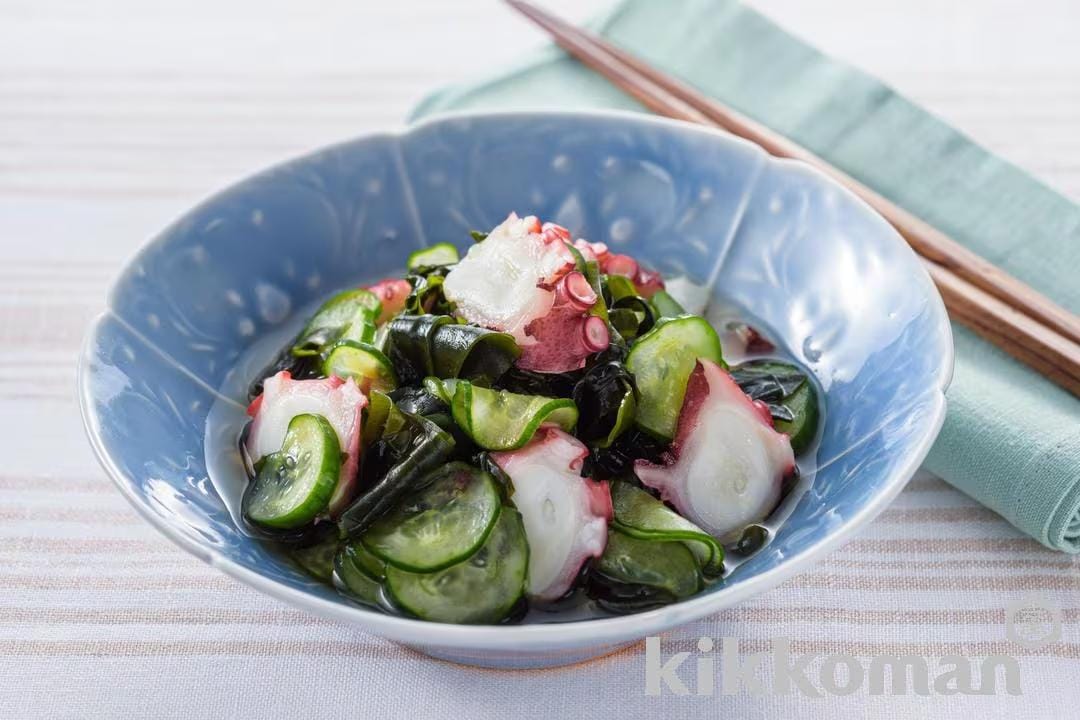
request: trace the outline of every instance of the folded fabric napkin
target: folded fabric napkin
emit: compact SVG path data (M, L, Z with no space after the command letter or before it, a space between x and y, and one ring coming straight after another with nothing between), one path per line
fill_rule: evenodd
M1080 307L1080 207L995 156L878 81L811 48L754 11L731 0L626 0L593 26L606 37L791 138L938 227L1074 312ZM925 463L928 468L1049 547L1072 553L1080 552L1080 401L955 324L957 359L944 429ZM492 108L611 107L642 110L631 98L553 48L524 66L473 86L448 89L429 97L414 112L414 118L449 110Z

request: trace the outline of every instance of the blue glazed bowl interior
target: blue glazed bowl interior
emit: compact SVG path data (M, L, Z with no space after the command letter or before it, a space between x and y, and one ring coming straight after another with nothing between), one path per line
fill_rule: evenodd
M351 606L331 589L315 583L237 529L210 481L204 438L211 406L242 413L244 378L232 368L257 340L296 320L297 312L338 289L398 273L408 251L436 242L469 243L468 229L494 227L511 210L560 222L578 235L636 256L666 273L684 274L753 312L782 339L788 352L814 372L826 395L827 420L812 484L771 544L706 596L688 602L697 616L747 594L744 590L775 581L882 509L920 463L940 426L952 357L951 338L941 302L914 255L885 223L847 193L801 165L770 159L754 147L711 131L630 114L532 113L454 117L430 122L407 131L348 142L271 169L217 194L176 222L143 250L118 279L105 314L88 336L80 382L87 428L103 463L135 506L184 547L244 577L263 576L284 595L307 593L363 619L373 613ZM375 621L384 635L415 621L385 617Z

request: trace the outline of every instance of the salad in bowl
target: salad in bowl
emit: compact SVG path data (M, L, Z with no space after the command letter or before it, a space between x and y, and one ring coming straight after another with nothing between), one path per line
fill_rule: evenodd
M822 415L820 395L806 371L778 353L763 331L744 321L714 325L693 306L693 285L679 278L668 288L661 274L600 242L575 237L563 226L513 214L488 232L476 232L464 257L448 242L409 254L405 275L337 293L324 302L250 387L249 423L238 440L249 476L241 507L246 532L278 545L299 566L355 603L385 612L435 622L481 624L639 612L687 599L722 579L731 568L768 542L781 502L799 483L801 457L811 461Z
M749 600L810 566L883 510L923 460L941 425L953 356L948 315L918 259L882 218L822 175L715 131L633 113L515 112L448 116L324 148L243 179L183 214L131 259L86 338L79 373L79 397L90 444L119 490L149 522L184 549L255 589L313 613L455 662L501 667L548 666L581 661Z

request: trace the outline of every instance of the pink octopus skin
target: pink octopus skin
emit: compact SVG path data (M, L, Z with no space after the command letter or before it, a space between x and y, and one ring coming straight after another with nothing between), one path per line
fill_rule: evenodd
M387 278L365 288L375 294L379 299L382 305L382 309L377 323L382 324L404 309L408 297L412 291L412 287L408 281L403 279Z
M247 413L254 418L247 440L248 452L254 460L281 449L289 421L297 415L311 413L323 416L335 428L342 451L346 456L342 464L338 483L330 500L329 509L330 516L336 516L353 497L361 450L362 411L368 401L352 379L344 380L334 376L322 379L293 380L289 371L282 371L265 381L263 393L252 402Z
M565 275L574 270L574 257L562 239L566 229L551 224L543 225L534 215L520 218L512 212L505 221L491 230L484 242L474 245L447 275L443 285L446 298L455 305L457 314L468 322L512 335L521 347L534 343L525 331L529 324L548 315L555 304L556 287Z
M662 464L657 465L641 459L635 463L634 471L643 484L655 489L685 517L717 537L725 537L767 516L777 504L783 479L794 470L794 457L788 437L775 431L767 405L752 401L720 366L708 360L699 360L689 380L675 438Z
M574 244L587 260L596 260L602 272L611 275L621 275L631 279L642 296L650 299L654 293L665 288L661 275L657 272L645 269L631 256L611 252L606 244L579 239Z
M530 548L529 595L534 601L551 602L563 597L572 587L585 560L602 555L606 546L608 525L614 515L608 483L581 477L581 467L589 450L575 438L555 427L542 426L529 444L517 451L493 453L492 458L513 481L515 504L522 515Z
M459 266L448 275L445 284L447 298L456 303L458 311L466 320L492 329L513 334L522 352L516 364L522 369L543 373L559 373L583 367L588 357L607 348L610 341L607 323L589 313L599 299L584 275L576 269L574 259L566 245L572 239L568 229L554 223L542 223L534 216L519 218L512 212L507 220L492 231L485 243L498 241L500 250L487 252L471 250ZM514 259L519 263L515 278L528 277L534 285L526 290L519 288L518 298L530 297L511 313L506 312L506 303L492 296L492 274L498 276L498 262L504 262L516 251L508 249L507 240L525 244L521 255ZM534 264L522 263L521 256L532 258ZM492 268L475 263L490 263Z
M526 335L535 342L522 346L522 354L516 364L523 369L545 373L559 373L583 367L588 356L606 349L611 341L606 323L600 318L587 314L599 299L585 277L580 272L572 271L559 280L555 287L555 301L551 311L545 316L530 323L525 329Z

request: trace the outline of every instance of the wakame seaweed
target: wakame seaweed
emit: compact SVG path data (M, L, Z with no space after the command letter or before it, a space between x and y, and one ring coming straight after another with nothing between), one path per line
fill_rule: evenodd
M249 389L253 418L239 440L249 484L241 503L245 533L279 544L291 562L368 609L437 622L496 624L521 621L530 610L629 613L678 602L724 577L725 563L764 545L777 489L786 494L799 479L789 461L815 442L823 409L808 375L794 364L755 359L728 370L716 330L701 314L689 313L665 291L659 275L605 244L573 238L568 228L513 214L490 233L471 231L474 243L463 253L453 238L410 252L403 275L337 293L322 304Z

